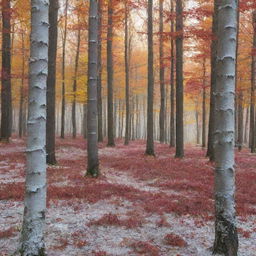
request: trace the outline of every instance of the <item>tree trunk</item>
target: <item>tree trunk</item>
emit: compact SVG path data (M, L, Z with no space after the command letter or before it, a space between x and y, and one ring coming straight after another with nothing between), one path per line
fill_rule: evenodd
M238 150L240 151L242 150L243 142L243 129L244 131L243 122L244 124L243 117L243 92L239 92L239 95L237 100L238 106Z
M210 161L214 161L215 160L214 153L214 149L213 147L214 141L215 111L215 96L214 98L216 83L216 64L217 44L218 42L216 34L217 34L217 30L218 24L217 15L219 3L218 4L219 0L214 0L214 11L212 20L212 33L214 38L213 39L211 45L211 76L210 97L210 112L209 116L208 135L208 141L207 154L205 154L209 157Z
M23 119L24 115L23 111L24 103L24 89L25 71L25 48L24 35L22 32L21 36L22 44L22 74L21 81L20 94L19 111L19 137L21 138L23 135Z
M108 5L108 19L107 40L107 80L108 86L107 84L108 92L107 96L108 98L108 109L107 107L108 113L108 128L107 126L108 134L108 142L107 146L115 146L114 137L114 127L113 106L113 53L112 49L113 31L113 11L112 0L109 0Z
M72 134L73 138L76 138L77 131L76 122L76 102L77 84L77 80L79 64L80 49L81 35L81 30L79 26L78 30L77 41L77 45L75 61L75 69L74 73L73 88L73 94L72 111L72 122L73 132ZM78 18L78 24L79 22L79 16Z
M129 121L130 113L130 109L129 102L130 98L129 91L129 49L128 36L129 38L128 31L128 20L129 10L126 2L125 5L125 92L126 110L126 117L125 136L125 140L124 144L127 145L129 144L129 132L130 126L129 128L130 123Z
M164 143L165 141L165 76L164 59L163 42L164 44L163 27L163 0L159 0L159 60L160 76L159 74L160 80L160 110L159 119L160 139L160 143Z
M98 75L97 87L98 89L97 94L98 100L97 98L98 106L98 142L103 142L103 127L102 120L103 116L102 109L102 0L99 0L98 3L98 16L99 28L98 43Z
M66 88L65 87L65 72L66 54L66 46L67 28L67 18L68 4L69 4L68 0L66 0L65 4L65 8L64 27L63 37L62 54L62 97L61 116L61 138L63 138L64 140L65 134L65 110L66 106L65 95Z
M206 60L204 57L203 64L203 92L202 109L202 147L205 148L206 146L206 62L205 64Z
M183 158L184 156L184 140L183 136L184 131L183 122L183 71L183 5L182 0L177 0L176 3L176 31L178 34L176 38L176 152L175 157L178 158Z
M226 256L236 256L238 249L238 240L235 213L235 203L234 199L235 187L234 152L235 134L234 119L235 87L236 63L237 11L237 0L220 1L218 12L218 27L217 32L218 40L217 49L216 82L215 103L216 109L215 113L214 152L216 164L215 171L215 232L214 253L224 254Z
M87 125L88 135L87 144L88 158L87 175L94 177L98 177L99 175L98 144L97 146L98 141L97 132L98 134L97 117L97 89L98 67L98 22L98 0L90 0L89 23L89 39L88 46L89 44L88 53L88 106Z
M196 142L198 146L200 143L200 134L199 119L199 114L197 109L195 114L196 116L196 132L197 130L196 135Z
M250 113L250 139L249 143L250 145L251 153L255 153L256 151L256 147L255 128L255 98L256 70L256 11L254 11L253 14L253 21L252 19L253 27L253 40L252 55L251 74L251 94Z
M8 142L11 135L12 123L12 106L11 83L11 13L10 0L3 0L2 3L2 62L1 81L2 85L1 92L1 132L0 139L3 141Z
M47 163L52 165L56 164L55 147L55 127L56 123L55 116L55 101L56 79L56 62L57 50L58 28L58 1L54 0L50 0L49 13L49 21L50 25L49 30L49 49L48 56L49 60L48 65L47 90L47 109L46 132L46 143Z
M87 105L85 102L83 105L83 135L84 139L87 139Z
M248 134L249 126L248 128L249 122L249 107L246 108L246 113L245 126L244 139L244 143L247 144L248 144Z
M148 29L148 91L147 112L147 141L146 150L145 154L154 156L155 155L154 150L154 127L153 129L154 123L153 117L154 92L154 69L153 64L154 66L153 45L153 2L152 0L148 0L148 25L147 23Z
M31 0L31 33L30 56L29 101L28 129L27 146L27 162L26 179L23 223L22 228L20 254L24 256L38 255L45 256L44 230L46 205L46 155L45 151L46 137L46 88L48 65L48 15L49 7L46 0Z
M174 82L175 66L175 58L174 53L175 55L175 51L174 46L175 48L174 40L175 39L171 38L171 64L170 83L171 87L170 94L170 105L171 109L170 126L170 147L175 147L175 87ZM171 33L174 33L174 21L172 18L171 23ZM173 4L174 6L173 0L171 0L171 14L175 13L174 12L174 9Z

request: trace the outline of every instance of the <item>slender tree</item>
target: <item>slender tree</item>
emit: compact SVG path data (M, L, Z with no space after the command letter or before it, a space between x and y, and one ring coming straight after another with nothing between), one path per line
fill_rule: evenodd
M48 67L48 31L49 27L48 18L49 5L47 0L31 0L31 22L30 67L29 90L29 104L28 125L27 150L27 162L24 209L24 213L21 238L21 245L20 252L22 256L29 256L36 255L45 256L44 230L46 205L46 154L45 150L46 138L46 87Z
M160 98L161 96L160 105L159 123L160 133L160 142L164 144L165 138L165 77L164 58L164 50L163 43L164 39L163 32L163 0L159 0L159 63L160 75L159 73L160 81Z
M97 134L98 130L97 123L97 89L98 67L98 63L97 65L98 59L98 0L90 0L89 21L89 39L88 46L89 44L88 53L88 110L87 121L88 137L87 141L88 159L87 175L91 175L91 176L95 177L99 176L99 168L98 151L97 140L98 142Z
M205 148L206 146L206 58L204 58L203 61L203 89L202 112L202 147Z
M50 23L49 32L49 45L48 60L49 58L48 66L47 89L47 109L46 132L46 143L47 163L52 165L56 164L55 147L55 104L56 106L55 99L56 77L56 62L57 50L58 28L58 10L59 6L58 4L58 0L50 0L49 9L49 25Z
M108 91L107 96L108 100L107 105L108 103L107 112L107 119L108 125L107 129L108 133L108 146L115 146L114 137L114 125L113 104L113 52L112 48L113 34L113 4L112 0L108 0L108 18L107 39L107 85Z
M2 85L1 92L1 130L0 139L3 141L8 142L11 135L12 123L12 106L11 83L11 13L10 0L2 0L2 62L1 81Z
M214 98L216 83L216 63L217 43L218 39L216 35L217 35L217 28L218 24L217 15L219 0L214 0L214 10L212 20L212 31L213 39L211 45L211 75L210 96L210 113L209 117L208 134L207 156L209 157L210 161L214 161L215 157L214 156L214 150L213 146L214 142L214 135L215 115L215 96Z
M148 28L148 90L147 111L147 137L146 152L144 152L148 155L155 155L154 152L154 132L153 125L154 127L153 114L153 104L154 98L153 100L154 88L154 76L153 59L154 61L153 52L153 2L152 0L148 0L148 20L147 24Z
M98 100L97 98L98 106L98 140L99 142L103 142L103 127L102 120L103 116L102 109L102 27L103 23L102 16L102 4L103 4L102 0L99 0L98 3L98 21L99 25L98 30L99 28L98 43L98 84L97 88L98 88L97 94Z
M81 29L79 25L79 12L78 14L78 23L77 40L77 44L75 58L75 66L73 82L73 93L72 110L72 120L73 134L72 132L73 138L76 138L77 131L76 122L76 102L77 84L77 79L79 64L80 49L81 37Z
M22 46L22 68L21 66L22 72L21 82L20 91L19 109L19 137L21 138L23 136L24 130L23 132L23 127L24 107L24 89L25 71L25 44L24 35L22 32L21 36Z
M63 39L62 46L62 95L61 114L61 138L64 138L65 136L65 110L66 106L65 93L66 90L65 85L65 75L66 57L66 47L67 29L67 17L69 1L67 0L66 0L65 4L64 23Z
M184 147L183 128L184 130L183 123L183 69L183 5L182 0L177 0L176 3L176 31L178 34L176 38L176 152L175 157L180 158L184 157Z
M238 109L237 107L238 117L238 132L238 140L237 142L239 151L241 151L243 146L243 137L244 125L243 110L244 112L243 105L243 92L241 91L239 91L237 101Z
M130 71L129 66L129 41L128 26L128 22L129 8L127 4L127 2L125 2L125 93L126 111L126 117L125 136L125 140L124 144L128 146L130 137L129 139L130 121L129 123L130 113L130 90L129 85L130 81L129 72Z
M235 215L235 203L234 199L235 187L234 152L235 134L234 123L235 83L236 69L235 71L236 63L237 25L237 0L219 1L218 16L218 25L217 34L218 38L217 51L216 82L215 103L216 110L215 113L214 152L216 164L215 173L215 232L214 253L219 253L228 256L236 256L238 249L238 240Z
M251 74L251 93L250 112L250 139L249 144L251 149L251 153L255 153L256 151L256 144L255 125L255 97L256 77L256 11L254 11L253 14L252 18L253 30L253 40L252 55Z
M174 147L175 145L175 87L174 83L175 65L175 46L173 37L171 37L171 63L170 82L170 87L171 85L170 94L170 103L171 107L170 126L170 147ZM172 16L171 23L171 34L175 33L174 32L174 20ZM174 12L174 0L171 0L171 13L173 16Z

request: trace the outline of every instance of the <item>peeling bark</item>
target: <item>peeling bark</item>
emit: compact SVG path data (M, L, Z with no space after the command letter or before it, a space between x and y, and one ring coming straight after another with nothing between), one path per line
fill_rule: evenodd
M46 204L46 154L45 149L46 139L46 85L48 69L48 31L49 27L48 20L49 2L46 0L31 0L31 30L30 67L29 90L29 110L27 126L27 131L28 135L27 140L27 164L25 190L24 213L21 237L21 245L20 252L22 256L41 256L45 255L44 231Z
M238 240L236 224L234 195L235 191L234 149L235 139L234 114L235 94L236 58L237 30L237 0L220 1L218 12L218 27L217 31L218 41L217 47L216 80L215 105L215 121L214 144L214 152L216 164L215 173L215 232L214 253L220 253L226 256L236 256L238 249Z

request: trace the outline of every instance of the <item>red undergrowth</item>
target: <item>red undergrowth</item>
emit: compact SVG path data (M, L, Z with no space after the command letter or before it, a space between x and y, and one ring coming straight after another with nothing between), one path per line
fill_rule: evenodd
M185 241L179 236L175 234L171 233L169 234L167 234L164 238L165 243L168 245L180 247L185 247L187 245L186 241Z
M121 219L115 214L110 213L104 215L99 219L95 221L91 221L89 224L89 225L106 226L121 226L130 229L142 226L142 220L137 218L131 218Z

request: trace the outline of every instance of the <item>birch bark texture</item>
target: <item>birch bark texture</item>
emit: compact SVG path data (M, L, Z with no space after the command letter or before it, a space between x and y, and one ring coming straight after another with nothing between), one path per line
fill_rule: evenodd
M238 240L236 224L234 195L235 191L234 149L235 139L234 114L235 97L236 55L237 31L237 0L227 0L219 2L218 15L218 25L217 34L218 38L217 49L216 76L215 107L215 115L214 152L216 164L215 173L215 232L214 253L219 253L228 256L233 256L237 255L238 247Z
M90 0L89 19L89 32L88 65L88 107L87 122L88 136L87 140L88 160L87 175L94 177L99 176L99 171L98 148L98 139L97 135L98 131L97 117L98 111L97 112L98 107L97 102L97 89L98 67L98 0Z
M48 72L48 33L49 25L48 20L49 4L49 0L31 0L31 32L30 41L29 88L29 107L27 127L27 162L25 190L24 213L21 238L21 245L20 252L22 256L45 255L44 230L46 205L46 154L45 150L46 138L46 84Z

